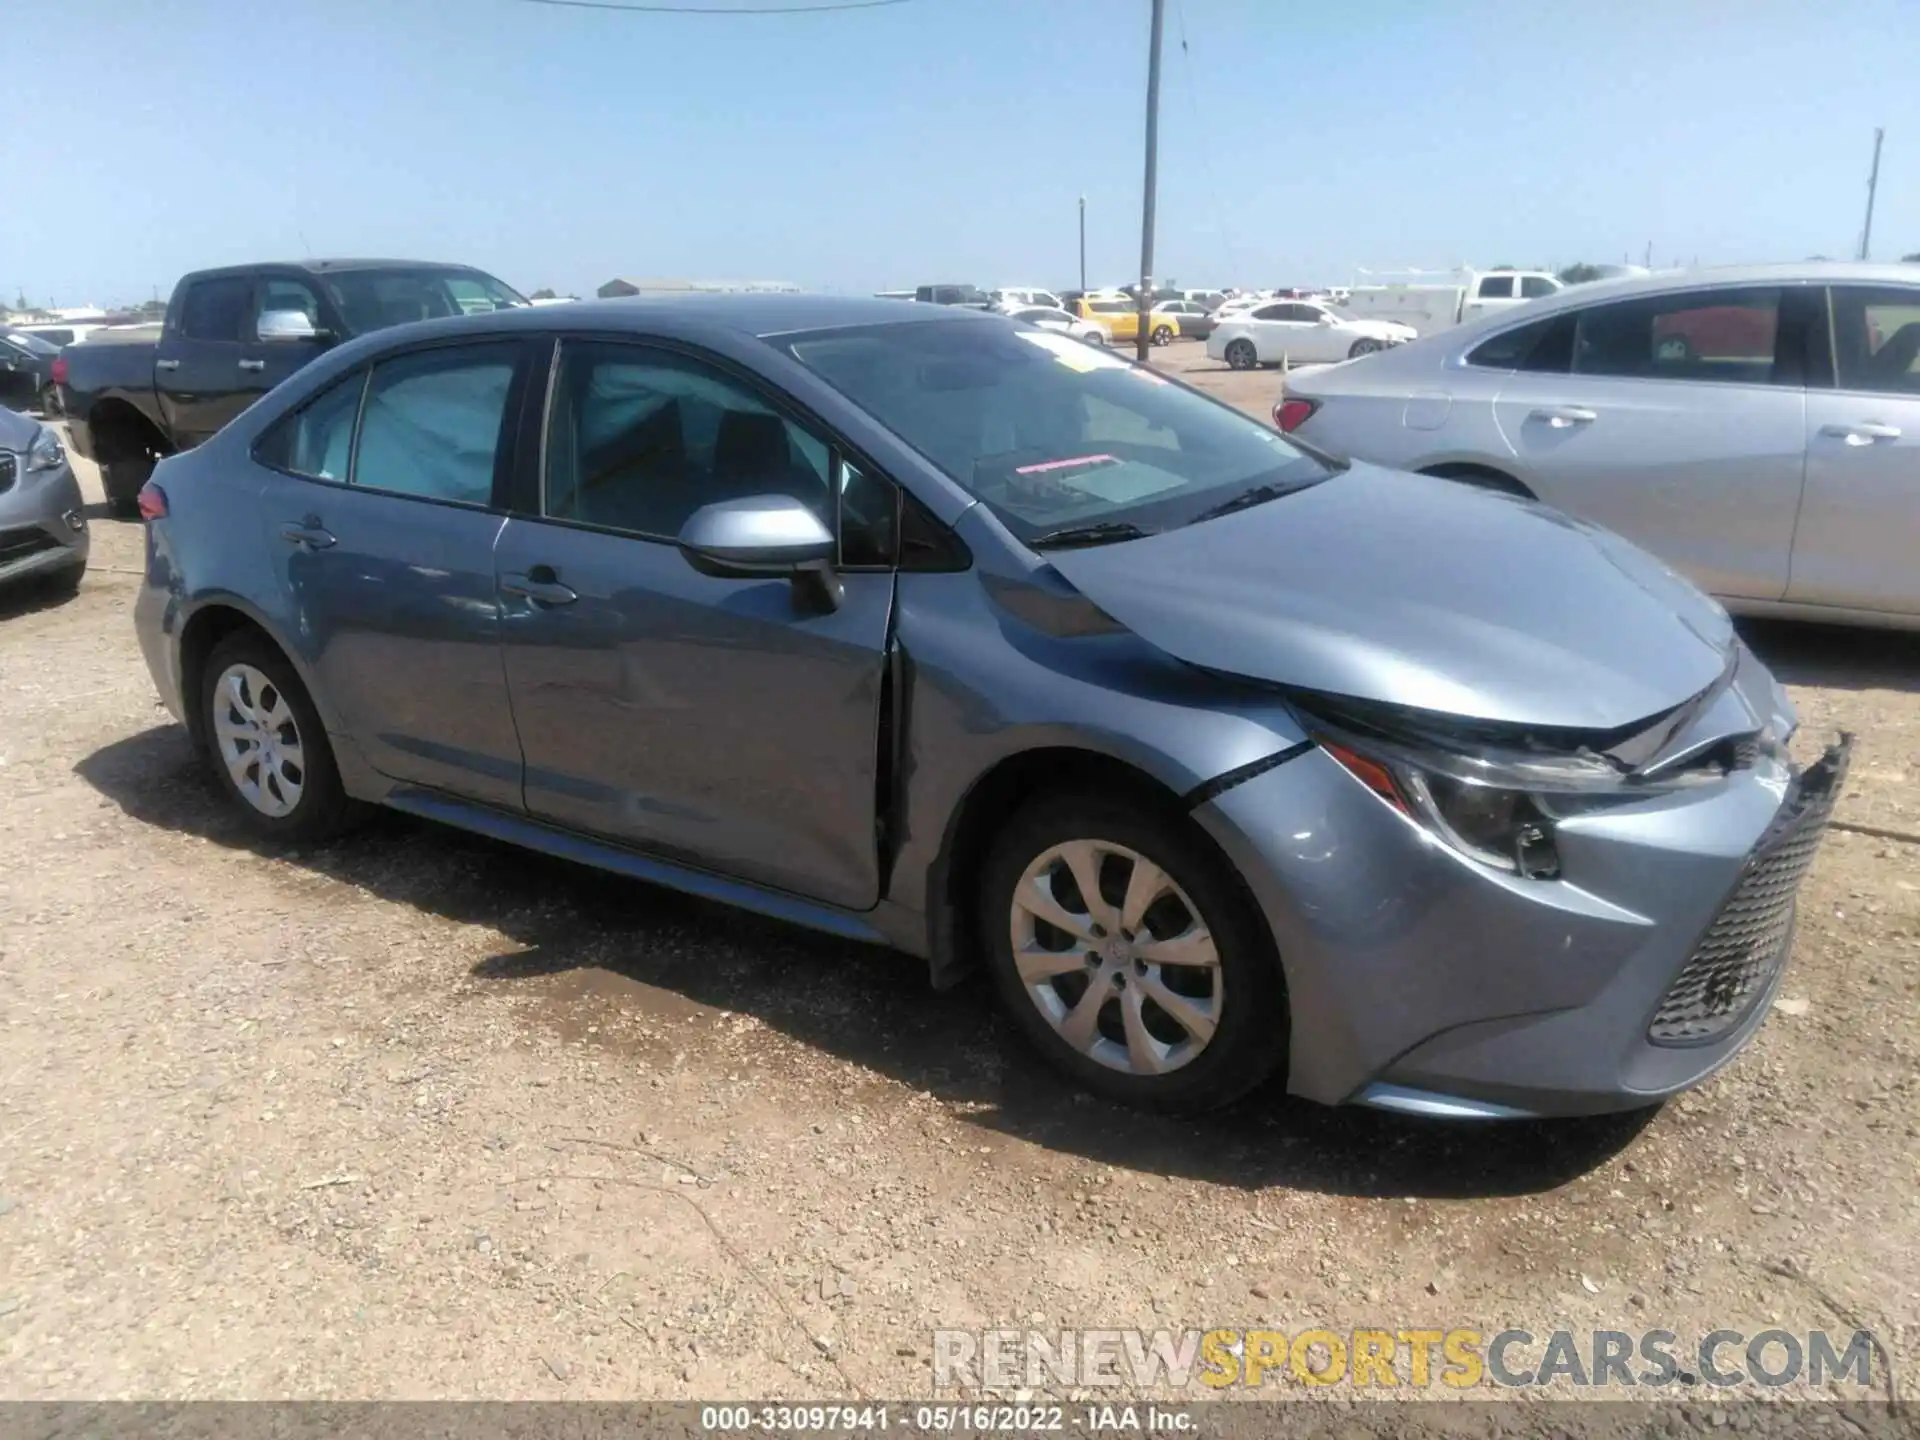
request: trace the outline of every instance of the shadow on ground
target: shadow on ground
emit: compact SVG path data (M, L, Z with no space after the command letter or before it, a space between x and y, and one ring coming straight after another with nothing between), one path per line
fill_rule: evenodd
M719 1010L749 1014L786 1036L962 1107L971 1122L1051 1149L1145 1172L1175 1174L1253 1190L1275 1186L1347 1195L1453 1197L1535 1193L1577 1178L1627 1146L1646 1124L1651 1113L1573 1122L1451 1126L1299 1102L1274 1083L1228 1109L1195 1119L1169 1119L1120 1109L1074 1091L1036 1060L978 982L941 996L929 989L921 963L383 811L340 842L301 851L274 850L248 833L203 775L181 727L154 728L101 749L78 763L77 774L137 820L232 847L272 854L404 905L509 936L515 948L476 965L477 978L526 991L530 1023L570 1024L547 978L596 971L594 987L630 1010L647 1006L651 986Z
M34 576L0 585L0 623L29 614L73 603L76 593L55 578Z
M1750 618L1736 622L1741 635L1781 681L1792 684L1851 690L1881 689L1904 692L1920 691L1920 633Z

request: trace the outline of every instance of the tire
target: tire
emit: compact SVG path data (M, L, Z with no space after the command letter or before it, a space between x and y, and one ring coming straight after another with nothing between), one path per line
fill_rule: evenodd
M1668 335L1657 342L1655 346L1655 359L1663 363L1672 364L1690 364L1696 361L1698 357L1694 348L1686 337L1678 335Z
M1170 344L1174 337L1174 332L1171 327L1161 325L1153 328L1150 333L1150 341L1155 346L1164 346Z
M1288 1030L1284 983L1265 923L1224 859L1183 816L1092 793L1043 798L1016 813L993 843L983 873L978 916L996 989L1015 1022L1050 1064L1087 1089L1119 1103L1171 1113L1190 1113L1226 1104L1260 1083L1285 1061ZM1126 892L1144 862L1161 882L1130 935L1124 927ZM1094 875L1101 898L1097 912L1070 878L1075 869ZM1154 960L1149 943L1164 957L1175 953L1212 964ZM1049 909L1068 926L1055 926L1035 912ZM1132 948L1140 934L1164 937Z
M254 833L290 844L323 840L341 832L357 817L357 806L346 796L320 717L292 665L274 645L258 632L241 630L218 643L204 664L198 700L203 744L216 781Z
M1257 368L1259 364L1258 353L1252 342L1242 339L1238 339L1229 343L1225 349L1225 359L1231 368L1237 370L1247 370Z
M109 461L101 465L102 483L110 513L119 518L134 518L138 516L138 493L151 477L156 463L150 456L137 459Z
M1084 342L1093 347L1104 349L1109 348L1109 339L1105 332L1096 328L1093 332L1083 337Z
M1349 350L1347 357L1351 359L1378 352L1385 348L1383 342L1369 337L1363 337L1356 340Z

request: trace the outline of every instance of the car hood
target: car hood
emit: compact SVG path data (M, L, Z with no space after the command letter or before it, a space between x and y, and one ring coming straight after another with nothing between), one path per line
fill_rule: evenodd
M1536 503L1435 479L1358 464L1318 485L1245 510L1136 541L1046 554L1057 571L1103 610L1156 646L1197 666L1292 687L1525 726L1611 730L1669 709L1712 685L1727 665L1734 635L1724 609L1656 560L1615 535Z

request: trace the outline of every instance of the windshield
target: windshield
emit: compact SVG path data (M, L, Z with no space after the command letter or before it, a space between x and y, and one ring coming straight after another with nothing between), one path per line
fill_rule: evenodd
M21 332L9 332L4 337L7 342L30 354L46 357L59 355L59 347L33 334Z
M853 328L793 338L789 353L898 435L986 505L1024 542L1084 524L1131 525L1146 533L1189 523L1249 489L1270 488L1275 495L1316 483L1331 472L1274 432L1218 402L1067 336L1007 323L940 321Z
M530 303L497 279L476 270L367 270L338 271L324 276L322 280L352 333L359 334L407 322L520 307Z

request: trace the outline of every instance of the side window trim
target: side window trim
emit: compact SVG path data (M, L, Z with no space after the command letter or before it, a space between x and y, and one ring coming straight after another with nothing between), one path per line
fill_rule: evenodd
M741 387L779 417L821 441L828 455L828 484L834 486L836 569L843 536L841 517L842 492L837 485L839 467L844 463L888 484L895 493L894 562L884 566L847 566L848 573L894 570L900 559L900 519L905 486L847 442L830 424L752 372L716 352L669 337L618 332L584 331L551 333L552 347L543 381L544 393L539 409L538 452L532 485L519 487L521 493L510 498L507 509L519 518L662 545L677 546L679 538L547 514L549 440L564 353L568 344L613 344L703 364Z

